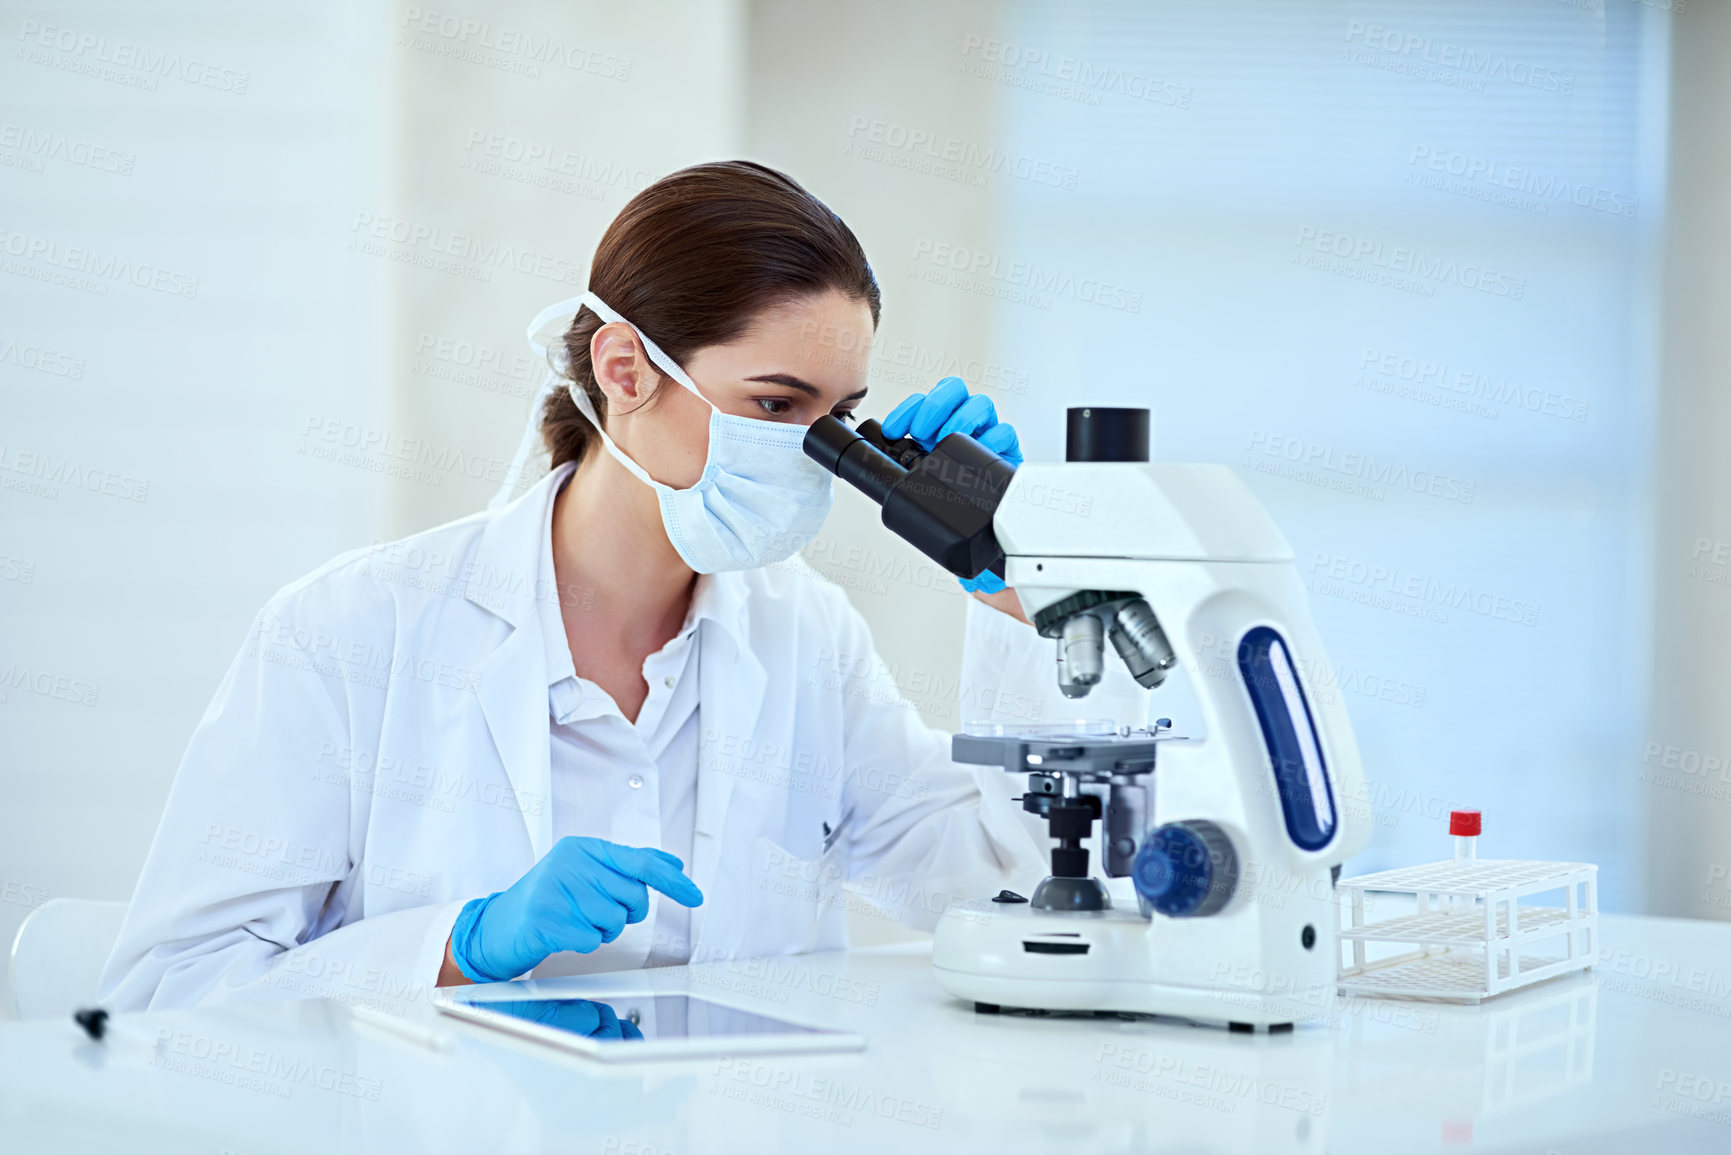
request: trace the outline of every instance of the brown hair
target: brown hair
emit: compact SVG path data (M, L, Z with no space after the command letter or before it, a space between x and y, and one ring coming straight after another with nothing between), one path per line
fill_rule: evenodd
M687 167L656 181L631 199L601 237L591 264L588 288L681 364L698 349L736 340L763 309L833 289L868 304L875 329L881 305L879 288L858 239L839 217L788 176L754 162L728 161ZM546 398L540 427L553 467L582 459L596 433L563 388ZM568 378L586 392L605 422L606 402L594 378L590 350L592 337L603 321L585 306L564 336Z

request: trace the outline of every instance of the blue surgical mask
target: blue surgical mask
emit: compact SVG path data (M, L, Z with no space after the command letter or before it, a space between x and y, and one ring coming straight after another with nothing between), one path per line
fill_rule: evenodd
M584 305L607 322L631 325L653 364L710 407L707 460L696 484L679 490L656 480L612 442L586 393L572 381L567 387L577 409L594 425L607 452L632 474L656 492L663 526L677 553L694 572L705 573L754 568L785 560L814 538L830 510L834 478L803 453L805 426L726 415L705 398L687 373L638 328L590 292L544 309L529 325L530 346L545 358ZM493 507L510 498L538 427L542 404L532 406L529 428ZM550 360L542 398L562 376Z

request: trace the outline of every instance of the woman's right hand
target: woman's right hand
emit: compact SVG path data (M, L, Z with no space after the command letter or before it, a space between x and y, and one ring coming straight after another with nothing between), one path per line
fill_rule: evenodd
M680 859L659 849L628 847L594 838L568 837L560 839L527 874L505 891L469 901L458 915L448 942L447 958L469 982L507 981L528 972L553 953L568 951L587 953L617 938L627 925L644 921L649 911L648 886L689 908L700 905L704 896L684 872ZM455 979L442 971L441 986Z

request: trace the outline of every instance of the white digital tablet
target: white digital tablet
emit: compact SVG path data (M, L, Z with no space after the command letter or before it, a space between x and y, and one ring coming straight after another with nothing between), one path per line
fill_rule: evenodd
M865 1048L863 1035L807 1026L681 994L604 994L595 998L469 999L459 995L439 999L437 1009L452 1017L605 1060L636 1061L778 1053L855 1051Z

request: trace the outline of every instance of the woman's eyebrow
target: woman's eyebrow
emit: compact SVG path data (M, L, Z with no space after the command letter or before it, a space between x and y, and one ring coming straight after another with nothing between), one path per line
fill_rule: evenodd
M815 398L821 396L820 389L805 381L789 374L779 373L772 373L747 378L748 381L780 385L799 390ZM842 400L846 401L858 400L866 396L868 390L863 388Z

